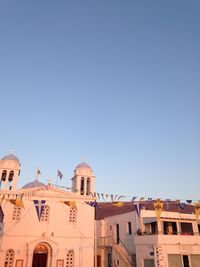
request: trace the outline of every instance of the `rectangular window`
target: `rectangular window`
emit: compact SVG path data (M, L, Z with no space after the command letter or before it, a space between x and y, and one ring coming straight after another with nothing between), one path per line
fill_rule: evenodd
M169 254L168 257L169 267L182 267L182 262L181 255L175 254Z
M189 260L188 255L184 255L182 256L183 258L183 267L189 267Z
M12 220L17 221L19 221L21 217L21 207L15 206L14 205L13 215L12 216Z
M184 235L193 235L193 230L192 223L181 223L181 233Z
M45 205L41 215L40 221L44 222L48 222L49 220L49 210L50 210L49 206Z
M119 224L116 224L115 227L115 243L118 244L119 244L120 239L119 234Z
M67 253L66 262L66 267L74 267L74 251L73 250L69 250Z
M154 267L154 260L152 259L144 259L144 267Z
M177 227L176 222L172 222L164 221L164 234L169 235L177 235Z
M157 222L152 222L151 225L151 233L153 234L157 234L158 233L157 226Z
M70 208L69 213L69 222L73 223L76 222L77 210L74 208Z
M108 253L108 267L112 267L112 257L110 253Z
M130 236L132 233L132 227L131 222L128 222L127 225L127 232Z
M97 267L101 267L101 256L99 255L97 255Z
M191 266L194 267L199 267L200 265L200 255L195 254L197 255L193 254L195 255L190 255L191 262Z

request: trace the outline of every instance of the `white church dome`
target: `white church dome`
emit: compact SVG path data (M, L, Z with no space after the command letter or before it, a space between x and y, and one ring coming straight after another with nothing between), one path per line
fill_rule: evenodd
M77 169L81 169L86 168L92 170L91 168L87 163L83 162L79 164L78 164L76 168Z
M35 180L24 185L22 188L23 189L33 188L38 187L46 187L46 185L40 182L36 179Z
M74 173L75 171L75 175L89 175L89 176L93 175L93 171L92 169L87 163L83 162L79 164L78 163L77 168L76 166Z
M5 156L1 159L4 160L13 160L19 162L19 160L14 154L10 154Z

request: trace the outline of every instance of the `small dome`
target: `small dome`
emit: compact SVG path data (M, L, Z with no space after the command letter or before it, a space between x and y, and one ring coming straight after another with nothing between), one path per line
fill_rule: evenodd
M33 188L38 187L46 187L46 185L40 182L36 179L35 180L24 185L22 188L23 189Z
M19 160L14 154L10 154L5 156L1 159L4 160L13 160L19 162Z
M91 168L87 163L83 162L77 165L76 170L79 169L87 168L88 169L93 170Z

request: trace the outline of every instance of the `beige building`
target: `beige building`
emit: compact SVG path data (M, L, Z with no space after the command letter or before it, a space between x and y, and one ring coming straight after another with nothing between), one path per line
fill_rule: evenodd
M94 200L93 196L94 190L94 177L92 169L86 163L82 163L77 166L74 172L74 176L72 179L72 192L54 187L50 184L45 185L36 180L25 185L20 189L16 189L17 180L20 179L20 173L21 165L18 158L11 154L3 158L0 162L0 167L1 187L0 191L2 214L0 217L1 234L0 243L0 266L3 267L78 267L94 267L94 208L87 203Z

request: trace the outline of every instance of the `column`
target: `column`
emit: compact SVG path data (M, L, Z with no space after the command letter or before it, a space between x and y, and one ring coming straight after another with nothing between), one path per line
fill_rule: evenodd
M33 251L29 250L27 250L27 258L26 267L32 267L33 253Z

